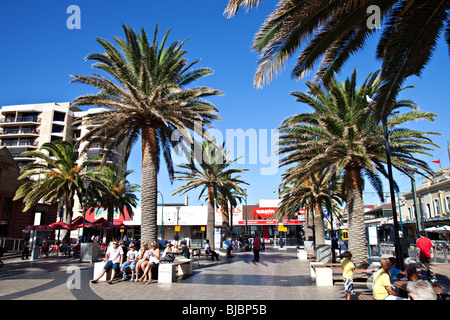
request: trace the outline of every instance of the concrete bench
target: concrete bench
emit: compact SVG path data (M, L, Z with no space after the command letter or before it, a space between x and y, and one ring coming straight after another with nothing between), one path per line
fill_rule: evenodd
M337 264L326 263L310 262L310 273L311 277L316 279L316 286L333 286L333 280L343 280L338 276L344 272L341 268L333 268L333 266L337 266ZM355 269L353 274L370 274L377 270L371 269Z
M172 262L168 263L162 263L159 265L158 276L158 283L170 283L176 281L176 274L184 275L188 275L192 274L193 270L193 262L198 262L198 259L188 259L176 260Z
M324 264L318 263L311 263L312 274L311 272L312 277L315 277L317 286L333 286L333 269L325 266Z
M100 262L96 262L94 263L94 267L93 280L97 278L99 276L103 269L106 263L107 262L101 261ZM111 275L112 269L111 269L103 275L99 280L100 281L106 281L110 279Z
M307 259L309 259L314 260L316 257L316 251L314 250L305 250L307 255Z
M304 261L308 260L308 255L306 251L307 250L298 250L297 253L297 255L300 260L304 260Z

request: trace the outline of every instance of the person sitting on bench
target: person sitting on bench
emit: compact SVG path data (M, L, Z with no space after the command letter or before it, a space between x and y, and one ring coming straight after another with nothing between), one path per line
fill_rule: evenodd
M112 268L111 276L110 280L106 282L112 285L116 272L119 273L122 266L123 260L123 250L121 246L119 246L118 241L114 241L112 245L108 247L104 261L107 261L100 274L97 278L91 281L91 283L98 283L98 280L107 272Z
M181 256L187 259L190 259L190 252L185 241L181 241L181 249L177 249L179 254L183 255Z
M206 242L205 248L205 252L207 255L211 255L212 257L212 259L213 261L215 257L218 262L219 260L219 256L215 251L211 250L211 245L210 247L209 239L207 239Z

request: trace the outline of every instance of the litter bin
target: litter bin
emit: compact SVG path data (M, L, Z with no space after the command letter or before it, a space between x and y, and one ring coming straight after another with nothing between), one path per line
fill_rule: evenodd
M331 245L317 245L316 248L316 262L327 263L331 263L332 258L331 255Z
M98 261L98 247L97 243L94 243L91 242L87 243L81 243L80 248L80 262L88 262L92 263Z

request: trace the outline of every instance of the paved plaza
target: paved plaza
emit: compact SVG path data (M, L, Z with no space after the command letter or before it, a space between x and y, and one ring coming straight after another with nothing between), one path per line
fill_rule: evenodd
M80 262L74 258L53 257L40 259L36 261L22 260L18 258L4 260L4 267L0 269L0 300L7 300L199 300L241 300L256 301L279 300L344 300L343 283L338 281L331 287L318 287L310 276L309 262L298 260L295 248L280 249L268 248L261 255L260 262L253 262L252 252L236 252L235 257L229 258L224 257L219 261L202 260L191 276L179 277L176 282L167 284L154 282L148 285L126 281L122 283L118 277L112 285L105 282L95 284L89 283L93 275L93 264ZM450 264L439 264L433 269L438 275L438 280L448 282L450 277ZM361 281L355 284L356 293L370 292L365 282Z

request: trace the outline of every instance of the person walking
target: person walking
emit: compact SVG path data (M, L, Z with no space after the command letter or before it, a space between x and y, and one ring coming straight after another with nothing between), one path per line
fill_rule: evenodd
M430 259L434 257L434 252L433 248L434 246L430 239L426 237L426 233L423 230L419 232L420 238L416 241L417 247L418 252L419 250L419 261L423 268L425 269L427 278L432 276L432 274L430 268Z
M255 262L259 262L259 257L261 246L261 239L258 233L256 233L253 242L253 248L254 260Z

